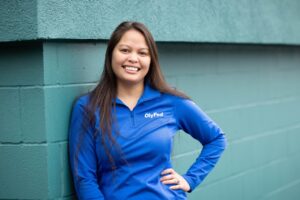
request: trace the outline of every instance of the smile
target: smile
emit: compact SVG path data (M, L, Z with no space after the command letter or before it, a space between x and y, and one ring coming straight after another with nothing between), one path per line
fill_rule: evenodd
M134 66L124 65L123 67L126 71L130 71L135 72L140 70L140 68Z

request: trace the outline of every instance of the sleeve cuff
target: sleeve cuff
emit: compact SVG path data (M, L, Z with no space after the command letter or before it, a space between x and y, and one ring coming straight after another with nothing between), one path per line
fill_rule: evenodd
M190 193L194 190L195 186L195 184L193 182L190 177L185 174L182 176L186 181L187 181L190 187L190 190L186 192Z

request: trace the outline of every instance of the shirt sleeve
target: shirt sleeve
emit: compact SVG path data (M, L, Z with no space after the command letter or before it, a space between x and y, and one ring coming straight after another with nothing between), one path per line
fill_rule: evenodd
M86 200L87 199L100 200L104 200L104 196L100 190L97 180L97 160L95 150L95 146L93 138L93 132L91 127L84 128L83 124L83 120L86 116L86 112L84 108L84 103L80 98L75 104L72 111L71 119L69 129L69 151L70 161L74 184L78 199Z
M190 135L201 143L203 147L201 152L197 159L183 176L186 179L190 186L190 192L196 188L204 179L214 167L218 161L227 144L227 142L223 132L214 121L209 118L195 103L190 100L186 99L180 99L176 104L175 108L176 110L176 116L179 129L181 129Z

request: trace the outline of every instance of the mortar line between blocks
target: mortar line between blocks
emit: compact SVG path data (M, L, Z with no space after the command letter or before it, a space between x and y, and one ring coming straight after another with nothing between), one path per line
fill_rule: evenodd
M55 142L30 142L32 143L28 142L24 143L25 142L20 142L16 143L12 142L0 142L0 147L3 146L46 146L54 144L65 144L69 142L67 141L57 141Z
M212 114L229 111L242 109L246 108L250 108L260 106L269 105L278 104L284 102L290 102L299 100L299 97L295 96L291 96L289 97L281 98L270 100L269 100L258 102L249 103L245 104L230 106L223 108L207 110L206 111L207 114Z
M205 187L209 187L226 181L231 180L244 175L251 172L255 171L260 170L267 167L277 163L279 163L289 159L290 158L282 157L284 158L277 159L264 164L254 168L248 169L244 171L233 174L231 174L228 176L224 178L220 178L211 183L204 185L200 188L197 188L194 190L198 190Z
M49 84L45 85L41 84L33 85L24 85L8 86L0 86L0 89L30 89L47 88L57 88L66 87L83 86L93 86L98 83L96 82L88 82L84 83L69 83L63 84L65 83L59 84Z
M300 184L300 179L298 179L296 180L291 182L286 185L283 186L278 188L267 194L262 198L266 198L270 197L275 194L285 190L295 185Z
M239 139L234 140L229 143L232 144L236 144L241 142L250 141L248 140L253 140L265 137L272 135L274 135L287 131L289 131L300 128L300 124L296 124L296 125L289 126L284 128L273 130L265 131L259 134L253 135Z

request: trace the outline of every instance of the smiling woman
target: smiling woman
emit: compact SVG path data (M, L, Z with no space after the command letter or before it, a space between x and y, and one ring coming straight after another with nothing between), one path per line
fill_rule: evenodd
M226 146L226 139L221 129L194 103L183 93L168 86L164 79L159 65L156 45L151 34L143 24L136 22L123 22L113 32L108 43L102 76L99 83L93 91L79 98L74 104L70 126L69 144L70 152L70 160L76 192L79 199L134 200L148 199L155 200L183 200L187 199L186 192L192 192L204 179L216 164ZM203 145L201 153L186 173L182 175L178 174L172 167L171 158L173 139L178 130L182 130L189 134Z

